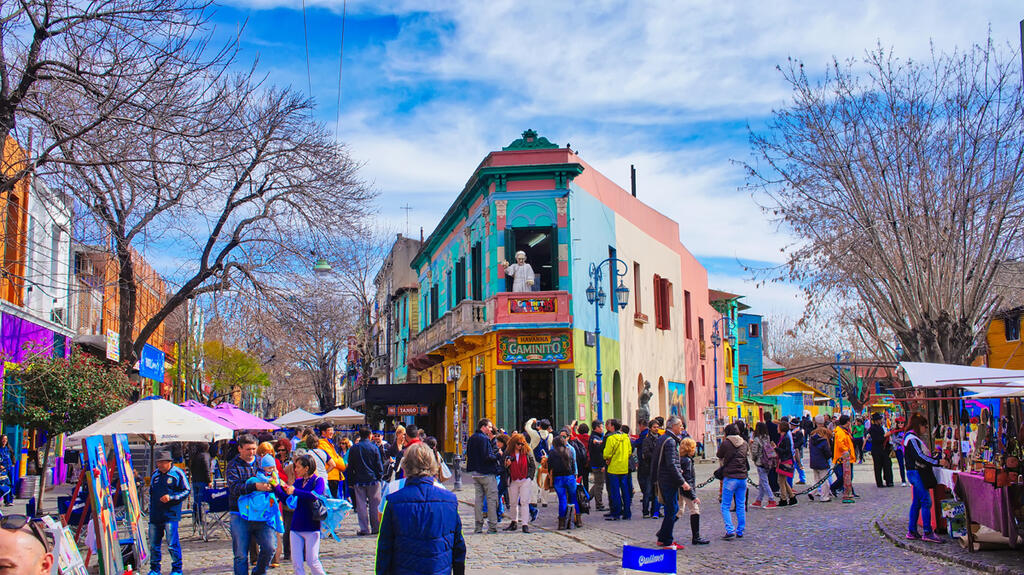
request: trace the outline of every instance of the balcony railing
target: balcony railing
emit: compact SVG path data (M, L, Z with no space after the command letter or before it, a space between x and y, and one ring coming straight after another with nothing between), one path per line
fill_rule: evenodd
M464 300L447 312L418 334L409 343L409 357L422 358L460 337L481 334L504 325L547 324L571 323L571 297L567 291L543 291L539 292L502 292L484 301Z

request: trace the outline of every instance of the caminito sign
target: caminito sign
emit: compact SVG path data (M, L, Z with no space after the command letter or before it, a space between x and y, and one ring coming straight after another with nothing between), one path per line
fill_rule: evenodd
M525 334L498 335L498 364L510 365L565 363L572 360L572 347L571 338L568 333L534 333Z

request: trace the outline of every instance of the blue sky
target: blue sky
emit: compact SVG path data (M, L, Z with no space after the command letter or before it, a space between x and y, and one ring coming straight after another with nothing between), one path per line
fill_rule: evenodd
M244 21L242 61L260 60L258 70L278 85L289 85L316 98L320 119L336 130L362 168L362 175L380 194L380 218L397 231L405 231L404 205L410 205L409 234L429 233L482 158L531 127L558 144L571 143L586 161L628 189L630 163L638 168L638 197L681 222L681 240L709 269L712 287L747 294L747 302L761 313L797 315L802 305L795 287L778 284L757 288L739 261L765 267L782 261L781 249L793 240L767 220L749 191L743 190L743 170L734 161L748 159L747 126L759 129L773 108L784 105L788 93L775 66L790 57L802 59L812 72L823 70L832 57L859 57L879 43L906 57L927 58L932 43L941 50L983 41L990 28L995 42L1016 52L1024 6L1019 1L913 2L583 2L376 2L347 2L340 114L337 105L343 0L310 0L306 5L310 67L307 75L302 3L290 0L238 0L221 6L213 19L219 34L235 34Z

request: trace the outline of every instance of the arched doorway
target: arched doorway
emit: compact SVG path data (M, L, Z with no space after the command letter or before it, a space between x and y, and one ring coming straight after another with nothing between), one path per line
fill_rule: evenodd
M664 377L659 377L657 394L658 392L659 407L659 411L658 415L667 418L668 414L668 395Z
M612 405L612 412L615 418L621 422L622 418L621 406L622 398L621 379L619 371L616 370L613 374Z
M687 392L687 419L691 422L696 421L696 412L695 389L694 383L692 380L688 383Z

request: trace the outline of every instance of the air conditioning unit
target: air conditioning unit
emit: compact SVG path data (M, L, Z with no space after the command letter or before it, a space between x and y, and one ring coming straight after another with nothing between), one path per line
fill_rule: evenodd
M53 308L51 311L51 321L60 325L66 326L66 317L65 308Z

